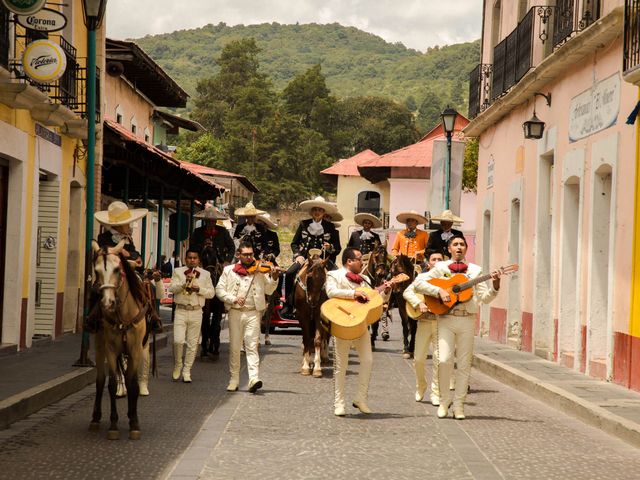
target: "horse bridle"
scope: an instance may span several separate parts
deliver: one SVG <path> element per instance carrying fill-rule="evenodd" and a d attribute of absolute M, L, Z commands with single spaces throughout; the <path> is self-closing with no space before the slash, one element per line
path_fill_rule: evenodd
<path fill-rule="evenodd" d="M 117 285 L 112 284 L 108 283 L 104 283 L 99 286 L 99 291 L 102 291 L 106 289 L 113 289 L 117 292 L 121 287 L 124 282 L 122 280 L 125 275 L 124 270 L 121 270 L 121 274 L 119 276 L 119 280 Z M 123 259 L 121 256 L 103 250 L 96 254 L 96 258 L 94 261 L 94 265 L 97 259 L 102 257 L 106 266 L 106 257 L 109 255 L 116 255 L 119 259 L 122 265 Z"/>

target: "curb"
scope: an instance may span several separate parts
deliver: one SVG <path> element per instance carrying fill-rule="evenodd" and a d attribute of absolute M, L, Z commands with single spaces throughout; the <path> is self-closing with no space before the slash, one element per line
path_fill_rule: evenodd
<path fill-rule="evenodd" d="M 475 353 L 473 361 L 473 366 L 483 373 L 536 399 L 565 413 L 578 418 L 588 424 L 617 437 L 635 446 L 640 448 L 640 425 L 614 414 L 599 406 L 584 400 L 579 397 L 500 362 L 494 360 L 483 354 Z"/>
<path fill-rule="evenodd" d="M 96 367 L 81 367 L 61 376 L 36 386 L 0 401 L 0 430 L 8 429 L 11 424 L 23 419 L 39 410 L 59 401 L 95 382 L 96 378 Z M 156 335 L 156 348 L 161 349 L 167 346 L 168 340 L 168 335 L 165 333 Z"/>

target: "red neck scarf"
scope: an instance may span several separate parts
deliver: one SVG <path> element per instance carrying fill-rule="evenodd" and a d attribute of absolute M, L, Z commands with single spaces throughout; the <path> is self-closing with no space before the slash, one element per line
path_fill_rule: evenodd
<path fill-rule="evenodd" d="M 364 279 L 361 275 L 351 272 L 347 272 L 346 274 L 346 278 L 350 281 L 355 283 L 360 284 L 364 281 Z"/>
<path fill-rule="evenodd" d="M 211 238 L 216 236 L 218 232 L 215 225 L 211 225 L 213 226 L 207 226 L 204 233 L 206 238 Z"/>
<path fill-rule="evenodd" d="M 468 264 L 461 262 L 455 262 L 455 261 L 449 265 L 449 268 L 452 273 L 466 273 L 468 268 Z"/>
<path fill-rule="evenodd" d="M 247 275 L 248 275 L 248 273 L 247 269 L 243 266 L 241 262 L 239 262 L 234 265 L 233 272 L 243 277 Z"/>
<path fill-rule="evenodd" d="M 197 279 L 201 273 L 196 269 L 198 268 L 190 268 L 185 271 L 185 275 L 194 274 Z"/>

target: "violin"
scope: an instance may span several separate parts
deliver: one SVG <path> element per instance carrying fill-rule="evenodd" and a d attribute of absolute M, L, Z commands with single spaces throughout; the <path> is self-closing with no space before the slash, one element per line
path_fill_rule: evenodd
<path fill-rule="evenodd" d="M 255 263 L 246 269 L 249 274 L 253 274 L 257 272 L 262 273 L 269 273 L 273 271 L 284 272 L 286 271 L 286 269 L 279 267 L 275 265 L 271 262 L 265 261 L 256 261 Z"/>

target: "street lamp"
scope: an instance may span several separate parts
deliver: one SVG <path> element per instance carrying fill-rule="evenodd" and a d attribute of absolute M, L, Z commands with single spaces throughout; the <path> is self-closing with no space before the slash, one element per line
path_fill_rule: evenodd
<path fill-rule="evenodd" d="M 447 140 L 447 161 L 445 167 L 445 210 L 449 210 L 450 185 L 451 167 L 451 153 L 452 147 L 451 140 L 455 125 L 455 123 L 458 112 L 448 106 L 441 114 L 443 127 Z"/>
<path fill-rule="evenodd" d="M 535 103 L 535 99 L 537 96 L 541 96 L 545 98 L 547 106 L 551 107 L 551 93 L 546 94 L 538 92 L 534 92 L 534 103 L 533 116 L 527 121 L 523 122 L 523 127 L 524 135 L 525 139 L 541 139 L 543 136 L 545 125 L 545 123 L 536 116 Z"/>
<path fill-rule="evenodd" d="M 84 319 L 88 317 L 88 301 L 90 288 L 91 242 L 93 235 L 94 213 L 94 200 L 96 119 L 96 31 L 100 26 L 104 17 L 107 0 L 82 0 L 84 20 L 87 30 L 87 86 L 86 107 L 88 127 L 87 134 L 86 180 L 85 255 L 85 286 Z M 83 328 L 80 357 L 74 365 L 79 366 L 92 366 L 93 364 L 88 357 L 90 335 L 86 328 Z"/>

